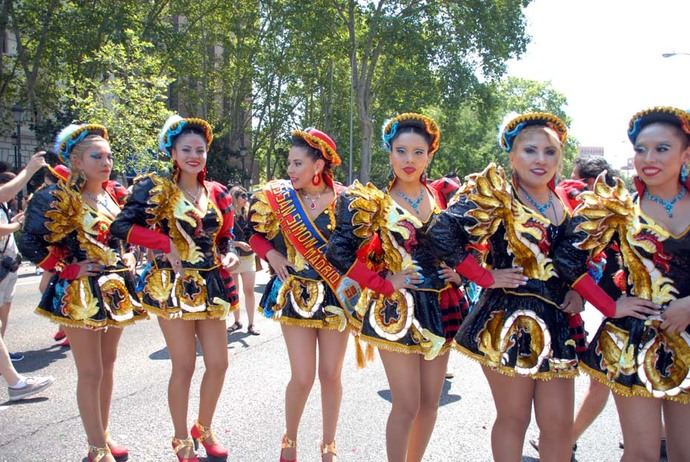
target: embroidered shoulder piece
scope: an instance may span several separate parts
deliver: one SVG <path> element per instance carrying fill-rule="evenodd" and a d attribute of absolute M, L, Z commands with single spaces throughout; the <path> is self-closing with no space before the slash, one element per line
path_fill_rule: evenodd
<path fill-rule="evenodd" d="M 149 194 L 147 212 L 152 218 L 148 220 L 148 225 L 159 226 L 164 220 L 168 222 L 169 236 L 179 251 L 182 259 L 187 262 L 194 264 L 203 260 L 203 254 L 192 238 L 181 225 L 185 222 L 196 229 L 202 218 L 196 208 L 184 200 L 184 196 L 179 188 L 170 180 L 151 173 L 145 177 L 154 182 Z"/>
<path fill-rule="evenodd" d="M 520 204 L 513 196 L 511 187 L 502 168 L 491 162 L 484 171 L 468 176 L 467 180 L 454 200 L 464 196 L 477 206 L 468 210 L 465 214 L 475 220 L 476 224 L 467 227 L 467 232 L 483 245 L 494 233 L 503 224 L 510 251 L 514 257 L 514 263 L 524 269 L 524 274 L 530 278 L 546 280 L 557 274 L 550 258 L 548 256 L 549 246 L 548 227 L 550 223 L 543 217 Z"/>
<path fill-rule="evenodd" d="M 621 179 L 616 179 L 616 185 L 612 187 L 607 185 L 602 172 L 596 180 L 592 191 L 585 191 L 581 195 L 582 202 L 575 211 L 575 217 L 586 219 L 577 225 L 576 231 L 582 231 L 586 236 L 576 244 L 579 248 L 596 254 L 604 250 L 616 233 L 620 238 L 620 250 L 624 263 L 628 270 L 628 281 L 632 286 L 633 295 L 661 304 L 672 301 L 677 293 L 672 280 L 664 276 L 659 269 L 664 267 L 666 258 L 661 243 L 669 237 L 666 231 L 652 223 L 645 223 L 640 220 L 640 214 L 630 194 Z"/>
<path fill-rule="evenodd" d="M 279 223 L 268 202 L 264 189 L 262 189 L 252 195 L 252 202 L 249 213 L 249 218 L 253 226 L 256 231 L 265 235 L 268 240 L 274 239 L 280 231 Z"/>
<path fill-rule="evenodd" d="M 352 198 L 348 209 L 353 212 L 352 221 L 355 235 L 361 239 L 368 240 L 378 233 L 381 239 L 386 266 L 394 272 L 414 266 L 410 253 L 411 248 L 416 244 L 415 229 L 423 226 L 422 222 L 395 203 L 391 196 L 381 191 L 372 184 L 363 185 L 357 181 L 346 192 Z M 395 237 L 396 233 L 400 237 L 401 245 Z"/>
<path fill-rule="evenodd" d="M 53 193 L 54 200 L 51 204 L 51 208 L 46 213 L 46 227 L 50 232 L 46 239 L 50 243 L 58 243 L 75 231 L 80 248 L 85 251 L 87 258 L 97 261 L 107 266 L 114 266 L 118 260 L 116 252 L 107 245 L 106 235 L 109 228 L 109 223 L 104 222 L 103 219 L 85 209 L 83 199 L 80 193 L 69 185 L 60 183 Z"/>

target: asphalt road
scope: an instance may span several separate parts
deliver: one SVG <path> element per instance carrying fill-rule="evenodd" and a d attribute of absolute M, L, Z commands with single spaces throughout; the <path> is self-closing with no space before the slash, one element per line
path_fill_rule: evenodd
<path fill-rule="evenodd" d="M 56 326 L 32 313 L 38 298 L 38 277 L 26 273 L 19 280 L 6 338 L 10 351 L 23 351 L 27 359 L 15 365 L 21 373 L 51 374 L 58 378 L 56 384 L 38 397 L 16 403 L 8 403 L 5 385 L 0 388 L 0 461 L 79 461 L 85 458 L 87 446 L 75 400 L 76 375 L 70 351 L 56 346 L 52 339 Z M 283 428 L 283 405 L 284 387 L 290 377 L 287 356 L 277 323 L 257 317 L 261 336 L 250 336 L 244 331 L 228 335 L 230 367 L 214 423 L 215 433 L 231 451 L 229 461 L 276 462 Z M 126 329 L 120 344 L 110 430 L 117 441 L 130 447 L 130 461 L 175 461 L 170 445 L 172 426 L 167 409 L 166 392 L 170 363 L 162 335 L 154 319 Z M 437 424 L 424 460 L 431 461 L 491 461 L 490 430 L 495 413 L 489 390 L 478 365 L 453 351 L 449 368 L 456 376 L 445 382 Z M 341 462 L 368 461 L 385 461 L 385 424 L 390 405 L 390 395 L 382 367 L 378 359 L 363 370 L 356 369 L 354 348 L 350 345 L 343 373 L 344 395 L 337 440 Z M 618 447 L 621 436 L 614 404 L 610 399 L 605 411 L 579 442 L 577 461 L 618 461 L 623 453 Z M 320 461 L 317 445 L 320 435 L 320 405 L 317 379 L 304 415 L 298 441 L 300 462 Z M 193 381 L 189 421 L 195 417 L 201 373 L 200 369 Z M 539 455 L 525 440 L 523 461 L 537 461 Z M 578 400 L 589 383 L 585 377 L 576 380 Z M 534 417 L 526 439 L 538 436 Z M 256 291 L 260 292 L 267 277 L 261 273 Z M 202 370 L 203 362 L 199 359 L 197 367 Z"/>

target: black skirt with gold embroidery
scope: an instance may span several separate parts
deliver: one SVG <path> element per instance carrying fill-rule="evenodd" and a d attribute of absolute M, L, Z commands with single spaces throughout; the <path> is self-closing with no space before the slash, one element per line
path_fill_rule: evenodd
<path fill-rule="evenodd" d="M 27 210 L 23 232 L 18 242 L 20 250 L 25 257 L 48 271 L 59 272 L 71 263 L 90 260 L 104 266 L 105 270 L 97 276 L 86 276 L 73 280 L 61 279 L 57 274 L 53 276 L 36 309 L 36 313 L 62 325 L 95 329 L 107 327 L 121 327 L 147 317 L 136 294 L 134 278 L 122 261 L 123 242 L 110 234 L 111 219 L 85 204 L 77 186 L 60 184 L 42 188 L 34 194 Z M 105 189 L 115 201 L 121 197 L 113 192 L 121 186 L 109 181 Z"/>
<path fill-rule="evenodd" d="M 40 303 L 36 309 L 36 313 L 48 318 L 57 323 L 72 327 L 100 328 L 107 327 L 120 327 L 147 317 L 136 295 L 134 280 L 128 269 L 124 268 L 117 271 L 107 271 L 98 276 L 84 277 L 70 281 L 61 279 L 56 274 L 51 279 L 47 288 L 42 295 Z"/>
<path fill-rule="evenodd" d="M 577 375 L 578 360 L 568 324 L 569 315 L 559 309 L 555 303 L 544 297 L 545 285 L 542 281 L 530 280 L 527 286 L 516 290 L 486 289 L 463 323 L 456 338 L 459 350 L 487 367 L 509 376 L 527 376 L 538 379 L 549 379 L 555 377 L 568 378 Z"/>
<path fill-rule="evenodd" d="M 347 320 L 336 297 L 328 285 L 314 273 L 312 278 L 292 275 L 283 283 L 277 276 L 273 276 L 268 283 L 259 304 L 259 310 L 265 316 L 284 324 L 303 327 L 336 329 L 343 330 L 346 326 Z"/>

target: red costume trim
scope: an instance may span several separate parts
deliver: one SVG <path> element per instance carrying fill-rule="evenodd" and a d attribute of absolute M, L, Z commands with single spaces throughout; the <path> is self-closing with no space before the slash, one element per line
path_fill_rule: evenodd
<path fill-rule="evenodd" d="M 589 274 L 585 273 L 572 286 L 582 297 L 594 306 L 606 317 L 614 317 L 616 313 L 616 303 L 602 288 L 598 286 L 596 282 Z"/>

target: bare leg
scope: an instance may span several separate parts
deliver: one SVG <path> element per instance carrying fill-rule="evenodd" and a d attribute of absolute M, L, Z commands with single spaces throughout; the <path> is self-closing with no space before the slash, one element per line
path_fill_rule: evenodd
<path fill-rule="evenodd" d="M 106 447 L 105 428 L 101 413 L 101 386 L 103 377 L 102 354 L 102 346 L 103 332 L 80 328 L 66 327 L 64 329 L 71 344 L 78 376 L 77 387 L 77 403 L 89 445 L 101 448 Z M 115 459 L 105 458 L 109 461 Z"/>
<path fill-rule="evenodd" d="M 337 330 L 319 329 L 317 334 L 319 359 L 318 357 L 319 378 L 321 390 L 323 429 L 322 442 L 327 445 L 335 440 L 338 419 L 342 395 L 341 373 L 349 336 L 348 332 L 338 332 Z M 330 453 L 323 456 L 323 460 L 331 461 L 333 457 Z"/>
<path fill-rule="evenodd" d="M 254 290 L 255 282 L 255 272 L 247 272 L 241 273 L 242 287 L 245 303 L 245 309 L 247 313 L 248 325 L 251 326 L 254 324 L 254 317 L 256 309 L 256 303 Z"/>
<path fill-rule="evenodd" d="M 110 328 L 102 334 L 101 341 L 101 361 L 103 370 L 103 374 L 101 382 L 100 395 L 101 416 L 104 428 L 104 431 L 108 429 L 114 377 L 114 367 L 117 355 L 117 349 L 123 330 L 118 328 Z"/>
<path fill-rule="evenodd" d="M 687 435 L 687 431 L 690 426 L 690 405 L 673 402 L 664 400 L 662 405 L 664 418 L 667 442 L 668 462 L 680 462 L 690 460 L 690 440 Z"/>
<path fill-rule="evenodd" d="M 12 303 L 5 303 L 0 306 L 0 335 L 4 338 L 7 326 L 11 304 Z"/>
<path fill-rule="evenodd" d="M 613 393 L 617 408 L 624 440 L 624 452 L 621 462 L 658 462 L 660 450 L 661 426 L 661 400 L 657 399 L 636 397 L 623 397 Z"/>
<path fill-rule="evenodd" d="M 10 360 L 8 351 L 2 337 L 0 337 L 0 373 L 7 383 L 8 385 L 13 386 L 20 380 L 20 376 L 12 364 L 11 360 Z"/>
<path fill-rule="evenodd" d="M 574 399 L 574 379 L 554 378 L 547 381 L 536 381 L 534 399 L 535 414 L 540 431 L 539 444 L 539 450 L 540 460 L 544 462 L 570 461 L 572 449 L 572 434 Z"/>
<path fill-rule="evenodd" d="M 195 331 L 195 321 L 187 321 L 180 319 L 169 320 L 158 317 L 159 324 L 163 333 L 172 363 L 172 370 L 168 388 L 168 402 L 174 428 L 174 437 L 180 439 L 189 438 L 187 424 L 188 404 L 190 387 L 195 368 L 196 354 Z M 178 454 L 183 457 L 190 457 L 194 454 L 192 450 L 184 450 Z"/>
<path fill-rule="evenodd" d="M 430 361 L 420 360 L 420 368 L 421 398 L 419 411 L 413 423 L 410 438 L 408 443 L 407 462 L 421 462 L 425 451 L 431 437 L 435 424 L 438 411 L 439 402 L 448 362 L 449 354 L 447 353 Z"/>
<path fill-rule="evenodd" d="M 296 441 L 300 422 L 306 402 L 313 384 L 316 371 L 316 355 L 317 329 L 292 326 L 282 324 L 281 326 L 289 357 L 291 372 L 291 378 L 286 388 L 285 395 L 285 406 L 286 434 L 289 439 Z M 289 460 L 296 460 L 296 448 L 283 449 L 281 456 Z"/>
<path fill-rule="evenodd" d="M 496 419 L 493 426 L 491 436 L 493 457 L 496 462 L 519 462 L 522 458 L 525 433 L 530 422 L 532 402 L 535 389 L 535 380 L 524 377 L 509 377 L 482 366 L 483 371 L 490 386 L 496 409 Z"/>
<path fill-rule="evenodd" d="M 200 398 L 198 419 L 200 424 L 207 426 L 211 426 L 218 400 L 221 394 L 228 365 L 228 359 L 226 325 L 225 320 L 212 320 L 195 321 L 196 327 L 196 332 L 202 347 L 205 367 L 200 389 Z"/>
<path fill-rule="evenodd" d="M 419 413 L 421 397 L 420 370 L 423 359 L 421 355 L 397 353 L 380 349 L 379 353 L 382 360 L 391 391 L 392 401 L 391 411 L 388 418 L 386 428 L 386 446 L 388 458 L 388 462 L 407 462 L 407 450 L 413 423 Z"/>
<path fill-rule="evenodd" d="M 595 380 L 590 378 L 590 384 L 585 396 L 576 414 L 573 427 L 573 431 L 572 444 L 575 444 L 582 435 L 604 409 L 610 392 L 609 388 Z"/>

